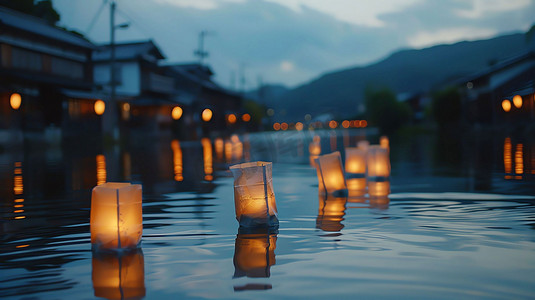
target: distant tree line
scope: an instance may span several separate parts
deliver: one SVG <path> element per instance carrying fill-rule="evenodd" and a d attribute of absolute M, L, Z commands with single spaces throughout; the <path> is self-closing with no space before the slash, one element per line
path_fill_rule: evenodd
<path fill-rule="evenodd" d="M 0 6 L 6 7 L 26 14 L 38 17 L 45 20 L 52 25 L 55 25 L 60 19 L 60 14 L 53 8 L 52 1 L 50 0 L 34 1 L 36 0 L 0 0 Z"/>

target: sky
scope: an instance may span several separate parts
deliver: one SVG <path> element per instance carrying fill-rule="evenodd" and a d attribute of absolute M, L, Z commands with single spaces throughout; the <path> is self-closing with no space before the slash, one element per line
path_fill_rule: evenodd
<path fill-rule="evenodd" d="M 117 0 L 116 24 L 130 23 L 129 29 L 116 29 L 116 41 L 121 42 L 153 39 L 166 58 L 165 63 L 183 63 L 198 62 L 198 58 L 194 56 L 194 51 L 198 46 L 199 32 L 208 31 L 204 41 L 205 49 L 210 55 L 204 60 L 215 72 L 214 79 L 223 86 L 236 89 L 254 89 L 260 84 L 282 84 L 292 88 L 310 81 L 324 73 L 356 66 L 362 66 L 381 60 L 397 50 L 411 48 L 419 49 L 439 44 L 490 38 L 499 35 L 527 31 L 535 22 L 535 0 L 282 0 Z M 62 15 L 59 25 L 82 32 L 94 43 L 110 43 L 110 0 L 53 0 L 54 8 Z"/>

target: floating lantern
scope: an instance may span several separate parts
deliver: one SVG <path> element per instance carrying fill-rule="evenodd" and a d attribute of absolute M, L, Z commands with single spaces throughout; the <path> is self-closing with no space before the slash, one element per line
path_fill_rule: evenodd
<path fill-rule="evenodd" d="M 381 136 L 380 139 L 380 147 L 389 150 L 389 141 L 388 137 L 385 136 Z"/>
<path fill-rule="evenodd" d="M 259 161 L 246 163 L 230 166 L 230 169 L 234 177 L 234 194 L 236 217 L 241 227 L 278 227 L 278 221 L 275 197 L 273 190 L 272 179 L 272 163 Z"/>
<path fill-rule="evenodd" d="M 350 195 L 361 195 L 365 193 L 366 187 L 366 153 L 363 149 L 357 148 L 345 148 L 345 161 L 346 181 L 348 190 Z"/>
<path fill-rule="evenodd" d="M 319 190 L 320 194 L 345 195 L 347 194 L 347 187 L 341 160 L 340 152 L 337 151 L 330 154 L 322 155 L 315 160 L 316 164 L 317 173 L 319 184 Z"/>
<path fill-rule="evenodd" d="M 137 247 L 141 243 L 142 229 L 142 189 L 141 185 L 126 183 L 114 183 L 108 182 L 93 188 L 92 194 L 90 220 L 91 242 L 96 250 L 107 250 Z"/>
<path fill-rule="evenodd" d="M 246 276 L 255 278 L 266 277 L 270 277 L 270 267 L 276 263 L 274 250 L 276 249 L 277 234 L 263 233 L 248 234 L 238 233 L 235 243 L 235 251 L 233 261 L 235 268 L 234 278 Z"/>
<path fill-rule="evenodd" d="M 310 165 L 315 167 L 315 159 L 318 158 L 321 153 L 321 148 L 320 137 L 316 135 L 315 137 L 314 135 L 313 141 L 309 145 Z"/>
<path fill-rule="evenodd" d="M 320 229 L 324 231 L 328 231 L 333 232 L 339 231 L 345 226 L 341 223 L 344 219 L 347 199 L 346 197 L 337 197 L 330 195 L 325 196 L 319 195 L 319 209 L 318 216 L 316 222 L 316 228 Z"/>
<path fill-rule="evenodd" d="M 357 147 L 367 152 L 369 147 L 369 141 L 365 140 L 364 140 L 357 142 Z"/>
<path fill-rule="evenodd" d="M 390 161 L 389 157 L 388 150 L 377 145 L 374 145 L 369 147 L 367 155 L 367 176 L 369 180 L 378 181 L 385 181 L 389 179 L 390 173 Z"/>
<path fill-rule="evenodd" d="M 92 263 L 92 279 L 95 296 L 110 299 L 140 299 L 145 296 L 146 292 L 144 277 L 144 258 L 141 250 L 129 252 L 119 254 L 115 253 L 99 253 L 93 254 Z"/>
<path fill-rule="evenodd" d="M 10 107 L 11 105 L 12 109 L 17 110 L 20 108 L 22 101 L 21 95 L 17 93 L 13 93 L 10 97 Z"/>

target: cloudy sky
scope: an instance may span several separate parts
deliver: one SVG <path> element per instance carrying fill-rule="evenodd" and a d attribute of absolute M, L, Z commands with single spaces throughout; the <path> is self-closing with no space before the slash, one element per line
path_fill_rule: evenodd
<path fill-rule="evenodd" d="M 535 0 L 302 0 L 117 0 L 116 24 L 128 21 L 131 25 L 127 30 L 116 30 L 116 41 L 127 41 L 153 39 L 165 55 L 168 63 L 180 63 L 197 61 L 193 53 L 198 44 L 198 34 L 203 30 L 210 32 L 204 42 L 209 55 L 206 61 L 214 68 L 216 81 L 227 87 L 240 87 L 240 74 L 244 73 L 246 89 L 255 88 L 260 80 L 265 83 L 279 83 L 292 87 L 314 79 L 322 73 L 352 66 L 365 65 L 383 58 L 394 51 L 404 48 L 423 48 L 438 44 L 487 38 L 502 34 L 528 30 L 535 21 Z M 109 0 L 53 0 L 54 6 L 61 14 L 61 25 L 85 33 L 94 43 L 109 43 Z"/>

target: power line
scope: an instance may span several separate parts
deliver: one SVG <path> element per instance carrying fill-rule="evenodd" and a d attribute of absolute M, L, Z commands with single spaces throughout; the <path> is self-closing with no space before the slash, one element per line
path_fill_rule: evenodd
<path fill-rule="evenodd" d="M 89 35 L 91 31 L 96 23 L 96 22 L 103 10 L 108 1 L 109 0 L 103 0 L 103 1 L 97 12 L 94 16 L 85 32 L 86 35 Z"/>

